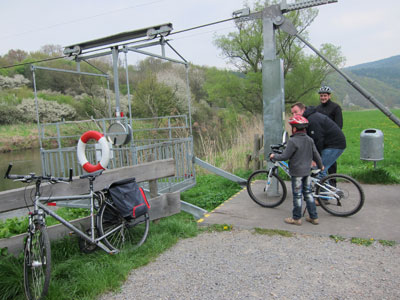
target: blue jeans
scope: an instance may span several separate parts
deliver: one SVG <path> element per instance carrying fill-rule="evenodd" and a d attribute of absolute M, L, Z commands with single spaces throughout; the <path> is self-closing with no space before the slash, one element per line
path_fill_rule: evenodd
<path fill-rule="evenodd" d="M 344 151 L 344 149 L 326 148 L 321 151 L 321 154 L 322 162 L 324 166 L 324 170 L 320 172 L 318 177 L 321 178 L 325 177 L 327 174 L 328 169 L 332 166 Z"/>
<path fill-rule="evenodd" d="M 318 219 L 318 216 L 314 199 L 312 195 L 311 184 L 311 176 L 299 177 L 292 176 L 291 179 L 292 184 L 293 200 L 293 219 L 297 220 L 302 218 L 302 197 L 303 195 L 310 218 L 314 219 Z"/>

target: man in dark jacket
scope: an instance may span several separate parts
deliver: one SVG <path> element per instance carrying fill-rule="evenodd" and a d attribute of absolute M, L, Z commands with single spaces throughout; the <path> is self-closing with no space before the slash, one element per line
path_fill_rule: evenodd
<path fill-rule="evenodd" d="M 346 147 L 346 140 L 344 135 L 340 128 L 327 116 L 317 112 L 314 106 L 307 107 L 302 103 L 299 102 L 292 105 L 291 111 L 293 115 L 300 115 L 308 119 L 309 123 L 307 130 L 307 134 L 313 139 L 317 149 L 321 155 L 323 164 L 325 168 L 325 170 L 321 172 L 321 177 L 326 176 L 326 171 L 337 159 L 344 151 Z"/>
<path fill-rule="evenodd" d="M 327 116 L 336 123 L 341 130 L 343 127 L 343 121 L 342 110 L 340 106 L 336 103 L 331 101 L 331 95 L 332 91 L 329 86 L 322 86 L 318 91 L 320 98 L 321 104 L 316 107 L 317 112 L 321 113 Z M 337 173 L 337 164 L 336 162 L 329 168 L 328 173 L 331 174 Z"/>
<path fill-rule="evenodd" d="M 336 103 L 331 101 L 331 94 L 332 90 L 327 86 L 322 86 L 319 90 L 320 102 L 322 103 L 316 107 L 317 112 L 321 113 L 325 115 L 326 115 L 337 124 L 340 129 L 344 128 L 343 127 L 343 123 L 342 110 L 340 106 Z"/>

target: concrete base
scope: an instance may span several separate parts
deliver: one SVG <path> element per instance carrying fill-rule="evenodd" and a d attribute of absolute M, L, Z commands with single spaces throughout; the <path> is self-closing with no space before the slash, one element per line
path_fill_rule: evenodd
<path fill-rule="evenodd" d="M 318 208 L 320 224 L 316 226 L 304 221 L 302 226 L 295 226 L 284 223 L 284 218 L 292 216 L 292 193 L 290 183 L 286 182 L 288 192 L 288 196 L 282 205 L 276 208 L 264 208 L 255 203 L 249 196 L 246 188 L 198 221 L 200 225 L 222 224 L 227 224 L 246 229 L 254 228 L 279 229 L 308 234 L 325 235 L 338 235 L 349 238 L 354 237 L 379 239 L 400 242 L 400 200 L 399 195 L 400 189 L 400 185 L 362 185 L 365 195 L 365 202 L 363 208 L 355 215 L 348 217 L 336 217 L 326 212 L 322 208 Z"/>

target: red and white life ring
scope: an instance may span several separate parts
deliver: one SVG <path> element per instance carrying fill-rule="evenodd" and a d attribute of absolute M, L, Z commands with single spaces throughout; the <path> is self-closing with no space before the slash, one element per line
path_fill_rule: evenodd
<path fill-rule="evenodd" d="M 99 132 L 95 131 L 88 131 L 83 134 L 79 140 L 77 147 L 77 154 L 78 160 L 81 165 L 85 171 L 89 173 L 97 171 L 102 169 L 106 169 L 109 162 L 110 156 L 110 148 L 105 136 Z M 102 156 L 100 161 L 97 165 L 93 165 L 89 163 L 86 157 L 85 152 L 86 144 L 89 139 L 95 139 L 100 144 Z"/>

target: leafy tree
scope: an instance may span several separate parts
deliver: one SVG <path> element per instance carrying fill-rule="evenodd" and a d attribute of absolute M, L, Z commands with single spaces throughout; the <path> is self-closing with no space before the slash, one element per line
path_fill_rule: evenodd
<path fill-rule="evenodd" d="M 8 64 L 11 65 L 20 63 L 25 59 L 27 58 L 28 54 L 27 52 L 19 49 L 14 50 L 12 49 L 8 51 L 8 52 L 4 57 Z"/>
<path fill-rule="evenodd" d="M 0 57 L 0 67 L 6 67 L 19 64 L 23 62 L 28 56 L 28 53 L 22 50 L 18 49 L 14 50 L 10 49 L 7 54 L 2 57 Z M 23 75 L 24 71 L 24 67 L 22 66 L 12 68 L 0 69 L 0 74 L 4 76 L 9 76 L 11 77 L 15 75 L 15 74 L 19 74 Z"/>
<path fill-rule="evenodd" d="M 284 60 L 284 72 L 285 84 L 287 88 L 285 92 L 286 99 L 286 103 L 292 103 L 298 101 L 306 101 L 315 91 L 333 70 L 323 61 L 315 56 L 305 54 L 304 50 L 304 45 L 294 37 L 278 29 L 276 32 L 276 55 Z M 246 75 L 251 72 L 260 73 L 262 69 L 263 54 L 262 19 L 236 23 L 237 31 L 232 32 L 225 36 L 219 36 L 214 41 L 217 47 L 221 49 L 223 55 L 228 58 L 230 63 L 234 65 L 238 70 Z M 303 38 L 307 38 L 307 29 L 318 14 L 317 9 L 305 9 L 286 13 L 285 15 L 291 21 Z M 320 50 L 323 54 L 335 64 L 340 65 L 345 61 L 340 52 L 340 48 L 325 43 Z M 254 5 L 254 11 L 259 11 L 264 9 L 264 4 L 257 0 Z M 265 5 L 275 4 L 278 1 L 266 1 Z M 252 100 L 257 102 L 257 97 Z M 252 84 L 255 81 L 247 81 Z M 261 93 L 261 87 L 257 90 Z"/>
<path fill-rule="evenodd" d="M 161 116 L 174 115 L 178 113 L 178 110 L 176 106 L 175 96 L 173 92 L 169 87 L 164 84 L 158 82 L 155 74 L 149 72 L 146 74 L 144 74 L 144 78 L 139 82 L 134 92 L 133 103 L 132 115 L 136 117 L 157 117 Z"/>
<path fill-rule="evenodd" d="M 261 84 L 262 76 L 260 72 L 249 72 L 246 74 L 235 73 L 228 71 L 221 71 L 215 68 L 208 70 L 204 86 L 204 90 L 207 91 L 208 97 L 207 101 L 210 106 L 215 106 L 223 108 L 234 106 L 240 111 L 246 111 L 254 114 L 262 112 L 262 99 Z"/>
<path fill-rule="evenodd" d="M 63 47 L 60 45 L 49 44 L 45 45 L 40 48 L 40 52 L 41 52 L 50 56 L 62 56 L 63 54 Z"/>

